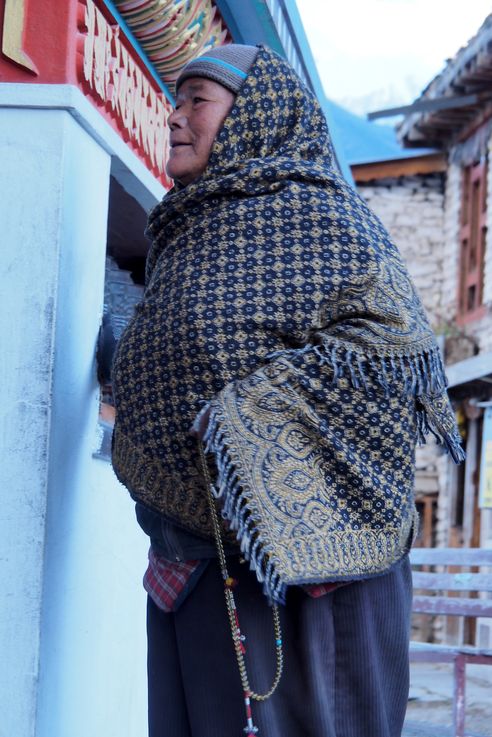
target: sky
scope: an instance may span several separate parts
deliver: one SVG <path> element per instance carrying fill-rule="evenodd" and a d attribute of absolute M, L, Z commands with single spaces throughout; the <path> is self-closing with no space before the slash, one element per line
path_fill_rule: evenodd
<path fill-rule="evenodd" d="M 492 12 L 492 0 L 296 0 L 297 5 L 326 94 L 329 98 L 360 114 L 401 104 L 410 104 L 433 78 L 443 69 L 446 59 L 452 57 L 475 34 L 487 15 Z"/>

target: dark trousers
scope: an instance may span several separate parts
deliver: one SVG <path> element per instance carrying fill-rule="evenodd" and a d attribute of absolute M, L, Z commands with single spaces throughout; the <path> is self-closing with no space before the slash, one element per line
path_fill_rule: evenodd
<path fill-rule="evenodd" d="M 411 602 L 411 572 L 406 558 L 384 576 L 343 586 L 319 599 L 313 599 L 300 589 L 290 588 L 286 606 L 281 608 L 285 660 L 283 677 L 275 694 L 264 703 L 253 702 L 253 721 L 259 728 L 259 737 L 400 737 L 408 698 L 408 649 Z M 193 591 L 175 614 L 165 614 L 149 600 L 148 621 L 149 737 L 241 737 L 246 723 L 241 686 L 226 613 L 222 580 L 215 560 L 209 566 Z M 246 637 L 247 661 L 251 687 L 256 691 L 269 690 L 274 674 L 275 662 L 272 615 L 254 575 L 235 559 L 229 559 L 230 573 L 240 581 L 235 593 L 241 628 Z"/>

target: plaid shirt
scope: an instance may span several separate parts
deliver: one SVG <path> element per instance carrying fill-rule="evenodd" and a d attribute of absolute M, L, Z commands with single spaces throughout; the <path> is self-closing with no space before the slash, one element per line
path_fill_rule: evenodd
<path fill-rule="evenodd" d="M 155 553 L 150 547 L 149 554 L 149 563 L 143 579 L 144 588 L 155 604 L 166 613 L 175 612 L 194 587 L 208 564 L 210 560 L 192 560 L 184 562 L 170 561 Z M 342 584 L 332 583 L 306 585 L 302 587 L 308 595 L 314 598 L 318 598 L 332 591 Z"/>

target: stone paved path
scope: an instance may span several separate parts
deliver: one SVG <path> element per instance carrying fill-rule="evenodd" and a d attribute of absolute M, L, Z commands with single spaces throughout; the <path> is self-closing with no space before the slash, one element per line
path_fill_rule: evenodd
<path fill-rule="evenodd" d="M 411 678 L 410 695 L 403 737 L 453 737 L 452 722 L 452 695 L 453 689 L 452 666 L 447 664 L 438 664 L 414 663 L 411 667 Z M 467 737 L 492 737 L 492 668 L 488 666 L 467 666 L 466 706 L 466 718 L 465 725 Z"/>

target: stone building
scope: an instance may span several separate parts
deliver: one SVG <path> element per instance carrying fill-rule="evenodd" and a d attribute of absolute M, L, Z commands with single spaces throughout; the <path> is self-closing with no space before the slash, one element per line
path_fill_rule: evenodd
<path fill-rule="evenodd" d="M 450 395 L 455 407 L 467 454 L 466 463 L 458 467 L 432 442 L 417 451 L 416 494 L 422 517 L 420 545 L 492 547 L 492 168 L 489 164 L 492 147 L 492 16 L 489 16 L 476 34 L 429 84 L 412 106 L 404 111 L 404 118 L 399 127 L 400 151 L 364 159 L 361 155 L 348 157 L 357 188 L 388 228 L 403 253 L 438 336 L 446 364 Z M 488 623 L 479 621 L 475 632 L 448 629 L 447 639 L 475 641 L 487 648 L 492 645 L 492 632 Z"/>

